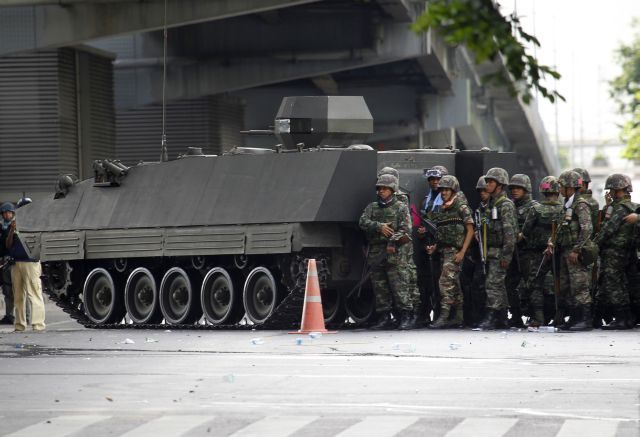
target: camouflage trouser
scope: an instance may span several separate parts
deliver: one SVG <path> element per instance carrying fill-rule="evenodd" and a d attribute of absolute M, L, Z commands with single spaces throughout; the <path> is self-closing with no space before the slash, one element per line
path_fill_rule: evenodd
<path fill-rule="evenodd" d="M 461 264 L 456 264 L 454 261 L 454 256 L 459 251 L 455 248 L 450 248 L 448 247 L 441 250 L 443 262 L 440 279 L 439 278 L 440 300 L 441 308 L 451 308 L 451 306 L 456 306 L 460 309 L 462 308 L 463 298 L 460 282 L 460 278 Z"/>
<path fill-rule="evenodd" d="M 540 252 L 531 252 L 530 267 L 531 265 L 527 281 L 527 285 L 525 289 L 528 294 L 524 300 L 528 301 L 532 312 L 543 311 L 544 307 L 544 299 L 545 291 L 548 290 L 548 285 L 546 282 L 547 273 L 551 270 L 551 260 L 546 260 L 540 269 L 538 274 L 538 270 L 544 257 L 541 250 Z M 553 289 L 553 285 L 551 285 L 551 290 Z"/>
<path fill-rule="evenodd" d="M 512 313 L 519 310 L 526 312 L 529 305 L 529 294 L 527 281 L 530 276 L 531 270 L 537 269 L 537 265 L 532 267 L 533 260 L 535 252 L 528 250 L 519 250 L 514 253 L 512 261 L 507 272 L 505 283 L 510 308 Z"/>
<path fill-rule="evenodd" d="M 605 249 L 600 254 L 600 259 L 599 282 L 595 300 L 598 307 L 628 307 L 630 303 L 630 299 L 627 281 L 626 269 L 629 263 L 629 256 L 628 251 L 612 249 Z"/>
<path fill-rule="evenodd" d="M 559 264 L 560 287 L 559 300 L 559 305 L 565 304 L 569 307 L 574 308 L 574 307 L 590 305 L 592 301 L 590 292 L 591 276 L 591 270 L 580 263 L 576 265 L 569 263 L 568 258 L 571 251 L 562 251 L 560 255 Z"/>
<path fill-rule="evenodd" d="M 631 304 L 634 309 L 637 318 L 640 317 L 640 267 L 638 262 L 637 255 L 634 250 L 631 256 L 630 264 L 626 270 L 627 281 L 629 293 Z"/>
<path fill-rule="evenodd" d="M 498 248 L 489 248 L 487 256 L 487 273 L 485 283 L 485 287 L 487 296 L 486 307 L 488 309 L 499 310 L 506 309 L 508 305 L 508 301 L 505 282 L 507 269 L 501 267 L 498 256 L 500 249 Z"/>
<path fill-rule="evenodd" d="M 393 309 L 405 310 L 412 311 L 419 300 L 419 295 L 415 281 L 415 271 L 407 264 L 400 264 L 398 265 L 388 265 L 383 268 L 378 268 L 373 271 L 371 277 L 372 286 L 375 297 L 376 307 L 376 312 L 387 312 Z"/>

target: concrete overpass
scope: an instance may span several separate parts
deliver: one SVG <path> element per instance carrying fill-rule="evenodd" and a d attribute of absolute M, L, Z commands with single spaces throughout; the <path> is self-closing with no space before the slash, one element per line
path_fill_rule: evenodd
<path fill-rule="evenodd" d="M 560 166 L 553 154 L 535 106 L 527 106 L 499 87 L 482 85 L 482 74 L 505 67 L 499 62 L 476 66 L 465 49 L 448 47 L 432 32 L 416 35 L 407 28 L 422 10 L 424 3 L 406 0 L 183 0 L 167 0 L 168 51 L 167 92 L 173 145 L 192 141 L 209 143 L 214 152 L 228 144 L 268 145 L 272 139 L 242 138 L 229 133 L 229 127 L 262 128 L 269 126 L 283 95 L 318 94 L 364 95 L 376 121 L 376 135 L 370 142 L 380 148 L 437 147 L 476 149 L 486 146 L 500 150 L 515 151 L 534 177 L 558 172 Z M 85 43 L 113 54 L 116 150 L 133 158 L 156 158 L 159 134 L 151 135 L 157 129 L 158 105 L 161 100 L 164 0 L 0 0 L 0 56 L 49 51 Z M 184 117 L 205 112 L 212 117 Z"/>

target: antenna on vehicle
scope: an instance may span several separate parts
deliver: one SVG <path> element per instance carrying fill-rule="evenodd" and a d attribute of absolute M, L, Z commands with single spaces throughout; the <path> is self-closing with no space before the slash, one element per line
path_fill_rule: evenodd
<path fill-rule="evenodd" d="M 162 127 L 161 150 L 160 162 L 164 162 L 168 161 L 168 154 L 166 136 L 166 104 L 165 99 L 166 77 L 166 72 L 167 64 L 166 66 L 167 50 L 167 0 L 164 0 L 164 15 L 163 38 L 163 68 L 162 91 Z"/>

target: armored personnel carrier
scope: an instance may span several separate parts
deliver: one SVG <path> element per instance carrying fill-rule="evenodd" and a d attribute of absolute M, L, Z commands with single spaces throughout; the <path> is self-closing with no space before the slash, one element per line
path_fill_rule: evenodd
<path fill-rule="evenodd" d="M 422 169 L 428 161 L 455 168 L 455 153 L 415 151 L 381 155 L 367 146 L 357 145 L 373 132 L 373 119 L 362 97 L 285 97 L 276 116 L 274 132 L 281 143 L 272 149 L 237 148 L 222 156 L 205 155 L 193 148 L 177 159 L 165 162 L 148 162 L 129 167 L 111 159 L 94 162 L 95 178 L 75 182 L 69 175 L 60 178 L 55 195 L 21 208 L 17 219 L 22 239 L 43 263 L 45 292 L 78 322 L 91 327 L 153 327 L 171 325 L 190 327 L 235 327 L 243 318 L 248 325 L 286 329 L 299 323 L 303 299 L 307 258 L 317 259 L 326 322 L 340 324 L 349 316 L 353 322 L 365 322 L 373 313 L 373 298 L 367 286 L 345 298 L 361 277 L 364 265 L 364 242 L 356 223 L 366 204 L 375 198 L 374 185 L 378 168 L 391 163 L 401 168 L 402 184 L 423 188 Z M 422 196 L 418 193 L 413 200 L 419 205 Z"/>

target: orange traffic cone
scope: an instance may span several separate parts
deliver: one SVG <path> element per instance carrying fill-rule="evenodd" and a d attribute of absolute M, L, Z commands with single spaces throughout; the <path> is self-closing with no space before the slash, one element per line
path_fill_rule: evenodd
<path fill-rule="evenodd" d="M 336 331 L 329 331 L 325 328 L 319 283 L 315 259 L 308 259 L 308 266 L 305 290 L 305 297 L 300 330 L 293 332 L 289 334 L 307 334 L 312 332 L 327 333 L 336 333 Z"/>

